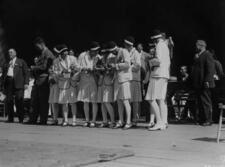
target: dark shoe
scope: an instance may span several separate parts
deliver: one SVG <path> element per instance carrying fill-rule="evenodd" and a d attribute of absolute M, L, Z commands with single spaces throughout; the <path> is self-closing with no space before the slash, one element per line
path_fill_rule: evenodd
<path fill-rule="evenodd" d="M 58 125 L 58 120 L 54 120 L 50 125 L 54 126 Z"/>
<path fill-rule="evenodd" d="M 89 127 L 90 125 L 90 123 L 89 122 L 85 122 L 83 125 L 83 127 Z"/>
<path fill-rule="evenodd" d="M 167 129 L 169 127 L 168 123 L 165 123 L 165 129 Z"/>
<path fill-rule="evenodd" d="M 109 128 L 113 129 L 116 125 L 115 123 L 111 123 L 109 126 Z"/>
<path fill-rule="evenodd" d="M 132 123 L 132 126 L 136 128 L 137 126 L 137 122 L 136 121 Z"/>
<path fill-rule="evenodd" d="M 196 125 L 200 125 L 200 123 L 196 121 L 193 123 Z"/>
<path fill-rule="evenodd" d="M 109 125 L 108 123 L 100 123 L 102 124 L 98 127 L 102 128 L 106 128 L 110 126 Z"/>
<path fill-rule="evenodd" d="M 113 128 L 116 129 L 123 128 L 124 125 L 121 123 L 117 123 L 115 127 Z"/>
<path fill-rule="evenodd" d="M 19 120 L 19 123 L 23 124 L 23 120 Z"/>
<path fill-rule="evenodd" d="M 38 125 L 47 125 L 47 122 L 39 122 Z"/>
<path fill-rule="evenodd" d="M 206 122 L 200 125 L 204 126 L 211 126 L 213 124 L 210 122 Z"/>
<path fill-rule="evenodd" d="M 26 121 L 28 122 L 24 122 L 24 124 L 31 125 L 36 125 L 37 123 L 38 122 L 30 121 Z"/>
<path fill-rule="evenodd" d="M 12 120 L 8 120 L 4 122 L 8 123 L 14 123 L 14 121 Z"/>

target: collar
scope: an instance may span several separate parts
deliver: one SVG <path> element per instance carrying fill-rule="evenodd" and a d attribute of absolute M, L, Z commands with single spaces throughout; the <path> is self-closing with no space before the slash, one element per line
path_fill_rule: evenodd
<path fill-rule="evenodd" d="M 12 64 L 14 64 L 17 58 L 18 57 L 15 57 L 11 60 L 9 61 L 14 63 Z"/>
<path fill-rule="evenodd" d="M 67 61 L 67 60 L 69 56 L 67 54 L 65 58 L 66 59 L 62 59 L 60 55 L 59 58 L 59 60 L 62 61 Z"/>
<path fill-rule="evenodd" d="M 131 53 L 135 51 L 135 50 L 134 46 L 130 51 L 128 50 L 129 53 Z"/>
<path fill-rule="evenodd" d="M 47 50 L 49 49 L 46 47 L 44 47 L 43 51 L 42 49 L 42 54 Z"/>
<path fill-rule="evenodd" d="M 158 42 L 158 43 L 165 42 L 161 37 Z"/>
<path fill-rule="evenodd" d="M 200 55 L 206 51 L 207 50 L 202 50 L 201 53 L 200 51 L 198 55 Z"/>

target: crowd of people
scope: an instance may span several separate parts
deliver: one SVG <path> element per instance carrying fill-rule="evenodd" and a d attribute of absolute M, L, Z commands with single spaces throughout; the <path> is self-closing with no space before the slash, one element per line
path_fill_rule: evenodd
<path fill-rule="evenodd" d="M 31 66 L 29 72 L 26 62 L 22 59 L 17 57 L 17 51 L 13 48 L 8 50 L 10 61 L 3 70 L 4 86 L 3 92 L 6 96 L 5 103 L 8 118 L 7 122 L 14 122 L 14 101 L 20 124 L 24 122 L 24 91 L 28 88 L 29 80 L 29 76 L 35 79 L 31 94 L 30 113 L 28 124 L 37 124 L 38 120 L 40 125 L 46 125 L 48 121 L 49 105 L 51 108 L 53 121 L 51 125 L 59 125 L 58 118 L 61 105 L 63 120 L 61 126 L 68 126 L 69 122 L 68 118 L 69 106 L 71 106 L 72 116 L 72 126 L 77 126 L 77 102 L 83 102 L 83 109 L 85 117 L 84 127 L 97 127 L 96 120 L 99 106 L 101 106 L 102 122 L 99 127 L 103 127 L 128 129 L 137 126 L 140 108 L 140 104 L 144 99 L 150 104 L 150 121 L 148 127 L 149 131 L 162 130 L 168 128 L 168 109 L 166 99 L 168 82 L 170 78 L 170 68 L 174 44 L 171 37 L 167 39 L 166 34 L 156 30 L 151 37 L 151 41 L 149 53 L 144 52 L 142 44 L 135 45 L 135 40 L 132 36 L 128 36 L 123 40 L 124 46 L 120 47 L 113 41 L 106 42 L 100 46 L 98 42 L 91 42 L 88 50 L 81 53 L 77 58 L 72 51 L 65 44 L 61 44 L 54 47 L 53 52 L 48 49 L 44 40 L 39 37 L 35 39 L 34 44 L 41 52 L 40 56 L 34 59 L 34 65 Z M 199 103 L 199 123 L 206 125 L 210 125 L 212 121 L 211 115 L 212 107 L 210 89 L 215 87 L 214 79 L 215 69 L 215 65 L 212 53 L 206 50 L 206 42 L 202 40 L 198 40 L 196 44 L 198 51 L 195 57 L 195 62 L 192 69 L 192 77 L 194 89 L 197 95 Z M 115 120 L 115 114 L 118 109 L 119 120 Z M 112 105 L 115 101 L 117 104 L 117 110 Z M 92 120 L 89 116 L 92 109 Z M 110 119 L 108 122 L 108 114 Z"/>

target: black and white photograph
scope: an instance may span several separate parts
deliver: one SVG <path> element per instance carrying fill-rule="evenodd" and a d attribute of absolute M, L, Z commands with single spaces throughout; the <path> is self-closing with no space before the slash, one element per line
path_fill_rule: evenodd
<path fill-rule="evenodd" d="M 225 167 L 225 16 L 225 0 L 94 0 L 0 0 L 0 167 Z"/>

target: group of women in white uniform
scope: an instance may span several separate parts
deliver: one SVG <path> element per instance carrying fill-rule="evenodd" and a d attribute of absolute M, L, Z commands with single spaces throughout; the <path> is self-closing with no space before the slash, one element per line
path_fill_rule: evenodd
<path fill-rule="evenodd" d="M 59 104 L 62 104 L 63 118 L 62 126 L 68 126 L 68 108 L 71 104 L 72 116 L 72 126 L 76 126 L 77 101 L 83 102 L 83 106 L 85 117 L 85 122 L 82 126 L 89 127 L 96 127 L 96 120 L 98 109 L 98 103 L 101 103 L 101 108 L 103 121 L 100 127 L 120 128 L 129 129 L 137 124 L 137 117 L 139 108 L 139 104 L 142 100 L 140 71 L 141 65 L 141 56 L 134 46 L 134 41 L 133 37 L 128 37 L 124 39 L 124 48 L 119 48 L 114 42 L 110 42 L 101 48 L 101 54 L 99 54 L 100 48 L 99 44 L 96 42 L 92 42 L 88 50 L 80 54 L 78 58 L 69 55 L 67 46 L 62 45 L 56 46 L 54 49 L 59 56 L 54 60 L 53 65 L 50 71 L 50 75 L 49 79 L 50 85 L 50 95 L 49 100 L 53 113 L 54 124 L 58 124 L 57 117 L 58 119 Z M 117 123 L 115 121 L 115 111 L 112 105 L 113 102 L 117 102 L 118 107 L 119 119 Z M 90 102 L 92 106 L 92 120 L 90 120 L 90 116 L 89 114 L 90 110 L 89 106 Z M 133 123 L 131 120 L 131 107 L 133 114 Z M 110 117 L 110 121 L 107 120 L 107 113 Z M 126 121 L 124 118 L 124 108 L 126 115 Z"/>

